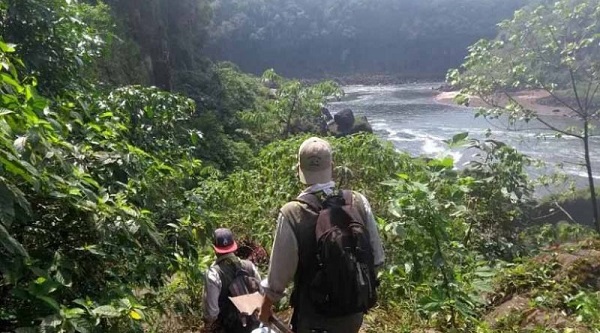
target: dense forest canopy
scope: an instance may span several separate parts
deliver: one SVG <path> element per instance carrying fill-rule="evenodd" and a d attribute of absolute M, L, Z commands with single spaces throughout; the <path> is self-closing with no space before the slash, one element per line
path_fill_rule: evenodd
<path fill-rule="evenodd" d="M 527 2 L 523 0 L 496 1 L 492 0 L 438 0 L 432 1 L 410 0 L 349 0 L 303 0 L 299 1 L 283 0 L 215 0 L 211 6 L 215 14 L 210 29 L 211 36 L 207 51 L 213 58 L 233 61 L 246 71 L 259 73 L 271 67 L 285 75 L 313 77 L 359 73 L 403 74 L 409 76 L 443 76 L 448 68 L 458 66 L 466 54 L 466 47 L 481 38 L 496 36 L 496 23 L 511 16 L 515 9 L 522 7 Z"/>

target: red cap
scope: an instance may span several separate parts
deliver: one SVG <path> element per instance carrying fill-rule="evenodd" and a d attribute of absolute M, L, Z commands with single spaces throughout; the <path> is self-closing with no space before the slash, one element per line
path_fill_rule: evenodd
<path fill-rule="evenodd" d="M 238 248 L 237 244 L 234 239 L 233 234 L 230 229 L 224 228 L 220 228 L 214 231 L 214 240 L 213 247 L 215 252 L 219 254 L 225 254 L 235 252 Z"/>

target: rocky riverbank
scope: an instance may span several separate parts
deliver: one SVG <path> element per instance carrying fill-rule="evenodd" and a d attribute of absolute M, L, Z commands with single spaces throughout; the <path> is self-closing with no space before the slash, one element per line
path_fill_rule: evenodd
<path fill-rule="evenodd" d="M 438 74 L 359 74 L 343 75 L 328 75 L 311 78 L 302 78 L 301 81 L 308 83 L 315 83 L 324 80 L 332 80 L 343 86 L 348 85 L 363 85 L 367 86 L 390 85 L 396 85 L 414 83 L 441 82 L 444 78 Z"/>
<path fill-rule="evenodd" d="M 514 99 L 524 107 L 528 109 L 534 110 L 537 114 L 547 116 L 562 116 L 569 117 L 574 116 L 574 112 L 568 108 L 555 102 L 556 103 L 548 103 L 548 100 L 553 97 L 546 91 L 542 90 L 526 90 L 517 92 L 510 93 L 510 97 Z M 449 105 L 456 105 L 454 98 L 458 95 L 458 91 L 441 91 L 434 99 L 439 103 Z M 488 107 L 491 106 L 477 96 L 470 96 L 469 107 Z M 508 103 L 509 97 L 498 95 L 492 97 L 497 104 L 501 105 L 505 105 Z"/>

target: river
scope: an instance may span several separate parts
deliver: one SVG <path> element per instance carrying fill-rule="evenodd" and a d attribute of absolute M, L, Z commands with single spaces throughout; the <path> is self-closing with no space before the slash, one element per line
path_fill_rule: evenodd
<path fill-rule="evenodd" d="M 358 116 L 366 115 L 377 135 L 392 142 L 398 150 L 405 151 L 416 156 L 422 155 L 430 157 L 437 157 L 450 155 L 454 157 L 456 167 L 462 168 L 472 159 L 474 152 L 466 149 L 449 149 L 443 141 L 461 132 L 468 132 L 470 138 L 485 139 L 487 131 L 491 130 L 490 139 L 499 140 L 517 148 L 521 152 L 532 158 L 545 161 L 546 167 L 529 168 L 531 175 L 549 174 L 558 171 L 566 174 L 580 186 L 585 186 L 587 174 L 583 165 L 583 145 L 580 139 L 570 137 L 556 138 L 539 123 L 520 123 L 510 128 L 506 119 L 490 120 L 475 117 L 476 109 L 439 103 L 434 99 L 438 92 L 432 89 L 441 83 L 413 84 L 387 86 L 344 86 L 345 96 L 339 101 L 330 103 L 329 107 L 333 114 L 349 107 Z M 595 168 L 595 179 L 600 179 L 600 139 L 595 137 L 592 141 L 592 164 Z M 577 125 L 577 120 L 568 117 L 550 116 L 546 118 L 554 124 L 563 128 Z"/>

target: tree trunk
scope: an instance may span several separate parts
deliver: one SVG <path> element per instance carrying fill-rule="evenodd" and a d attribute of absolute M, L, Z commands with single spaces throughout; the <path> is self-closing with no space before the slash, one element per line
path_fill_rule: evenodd
<path fill-rule="evenodd" d="M 286 125 L 285 138 L 288 138 L 290 134 L 292 129 L 291 126 L 292 119 L 295 107 L 296 107 L 297 99 L 295 96 L 287 118 Z"/>
<path fill-rule="evenodd" d="M 584 138 L 583 136 L 584 145 L 585 161 L 588 177 L 591 199 L 592 206 L 595 226 L 596 226 L 596 231 L 600 233 L 600 220 L 598 214 L 597 200 L 595 191 L 595 187 L 592 168 L 590 157 L 589 136 L 589 124 L 586 119 L 584 122 Z"/>

